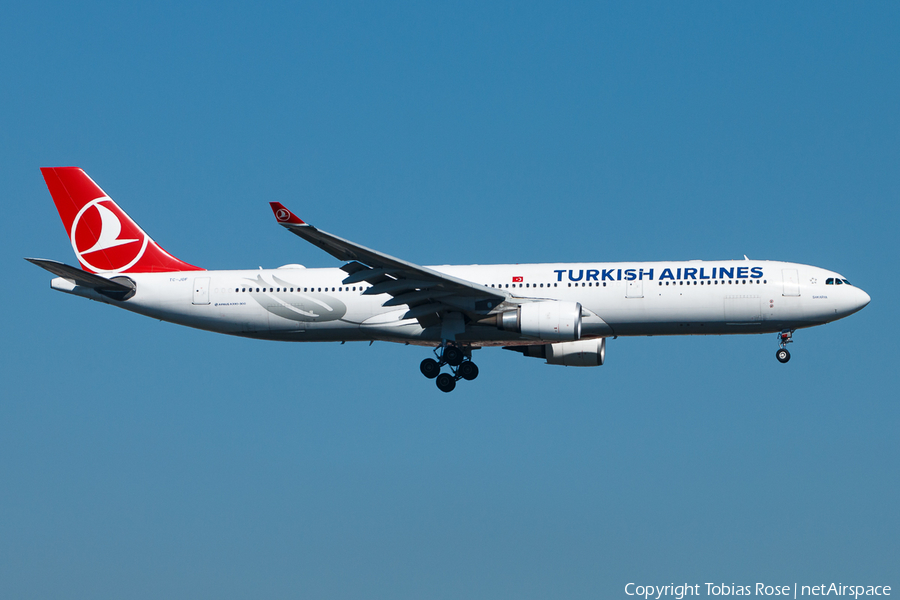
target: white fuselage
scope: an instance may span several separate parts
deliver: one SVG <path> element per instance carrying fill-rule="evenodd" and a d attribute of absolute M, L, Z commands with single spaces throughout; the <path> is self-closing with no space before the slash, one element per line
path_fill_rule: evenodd
<path fill-rule="evenodd" d="M 436 271 L 508 292 L 513 297 L 579 302 L 584 308 L 582 338 L 619 336 L 766 333 L 810 327 L 839 319 L 859 310 L 870 301 L 865 291 L 845 283 L 825 283 L 829 280 L 844 280 L 839 274 L 812 266 L 783 262 L 744 260 L 740 261 L 711 261 L 440 266 L 430 267 Z M 404 319 L 408 306 L 381 306 L 391 296 L 363 294 L 370 284 L 342 285 L 348 273 L 338 268 L 308 269 L 296 265 L 275 269 L 127 274 L 137 287 L 134 296 L 122 302 L 114 300 L 62 278 L 53 279 L 52 287 L 163 320 L 211 331 L 254 338 L 289 341 L 341 341 L 380 340 L 429 345 L 441 344 L 441 326 L 423 328 L 416 319 Z M 470 323 L 456 340 L 476 346 L 531 344 L 539 340 L 489 326 Z"/>

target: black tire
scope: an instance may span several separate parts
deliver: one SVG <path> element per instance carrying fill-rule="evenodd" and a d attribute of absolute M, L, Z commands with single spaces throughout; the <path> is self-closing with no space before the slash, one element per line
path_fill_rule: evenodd
<path fill-rule="evenodd" d="M 447 346 L 444 350 L 442 357 L 445 362 L 451 366 L 455 367 L 460 365 L 463 361 L 465 357 L 462 351 L 458 348 L 454 346 Z"/>
<path fill-rule="evenodd" d="M 441 373 L 436 379 L 436 384 L 438 388 L 443 392 L 447 393 L 452 392 L 456 385 L 456 381 L 453 376 L 447 373 Z"/>
<path fill-rule="evenodd" d="M 787 363 L 790 359 L 790 354 L 788 350 L 784 349 L 779 349 L 776 353 L 777 360 L 781 363 Z"/>
<path fill-rule="evenodd" d="M 458 369 L 459 376 L 466 380 L 470 381 L 475 379 L 480 372 L 476 364 L 470 361 L 466 361 L 461 363 Z"/>
<path fill-rule="evenodd" d="M 440 365 L 435 359 L 427 358 L 420 363 L 420 370 L 425 377 L 429 379 L 435 379 L 440 373 Z"/>

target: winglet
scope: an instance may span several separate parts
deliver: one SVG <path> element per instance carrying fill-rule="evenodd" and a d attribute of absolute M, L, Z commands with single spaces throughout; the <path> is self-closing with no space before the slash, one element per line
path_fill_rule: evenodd
<path fill-rule="evenodd" d="M 281 202 L 270 202 L 270 205 L 277 220 L 280 224 L 289 225 L 303 225 L 307 224 L 280 203 Z"/>

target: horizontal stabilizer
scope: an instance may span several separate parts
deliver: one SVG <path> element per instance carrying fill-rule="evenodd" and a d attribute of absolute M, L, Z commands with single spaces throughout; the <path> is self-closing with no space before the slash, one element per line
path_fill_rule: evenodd
<path fill-rule="evenodd" d="M 58 276 L 69 280 L 80 286 L 91 288 L 111 296 L 116 295 L 127 295 L 134 291 L 134 287 L 106 278 L 60 262 L 46 259 L 24 258 L 28 261 Z"/>

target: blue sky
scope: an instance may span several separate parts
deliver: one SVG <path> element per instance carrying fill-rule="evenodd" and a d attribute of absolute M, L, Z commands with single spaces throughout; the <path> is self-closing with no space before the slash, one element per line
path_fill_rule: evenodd
<path fill-rule="evenodd" d="M 900 462 L 896 315 L 900 169 L 900 9 L 892 3 L 794 5 L 530 3 L 387 4 L 95 3 L 81 6 L 49 2 L 8 6 L 0 23 L 0 148 L 6 215 L 0 223 L 6 286 L 0 413 L 0 595 L 12 598 L 624 598 L 625 583 L 851 583 L 900 586 Z M 480 378 L 445 396 L 417 372 L 424 350 L 391 344 L 293 345 L 230 338 L 161 323 L 49 290 L 47 274 L 22 260 L 26 255 L 75 262 L 38 168 L 80 165 L 167 250 L 187 261 L 210 269 L 340 264 L 276 226 L 266 203 L 276 199 L 327 231 L 421 264 L 751 258 L 795 261 L 838 270 L 874 298 L 865 310 L 843 321 L 796 333 L 790 365 L 776 363 L 774 336 L 611 339 L 603 368 L 566 369 L 498 350 L 478 351 Z"/>

